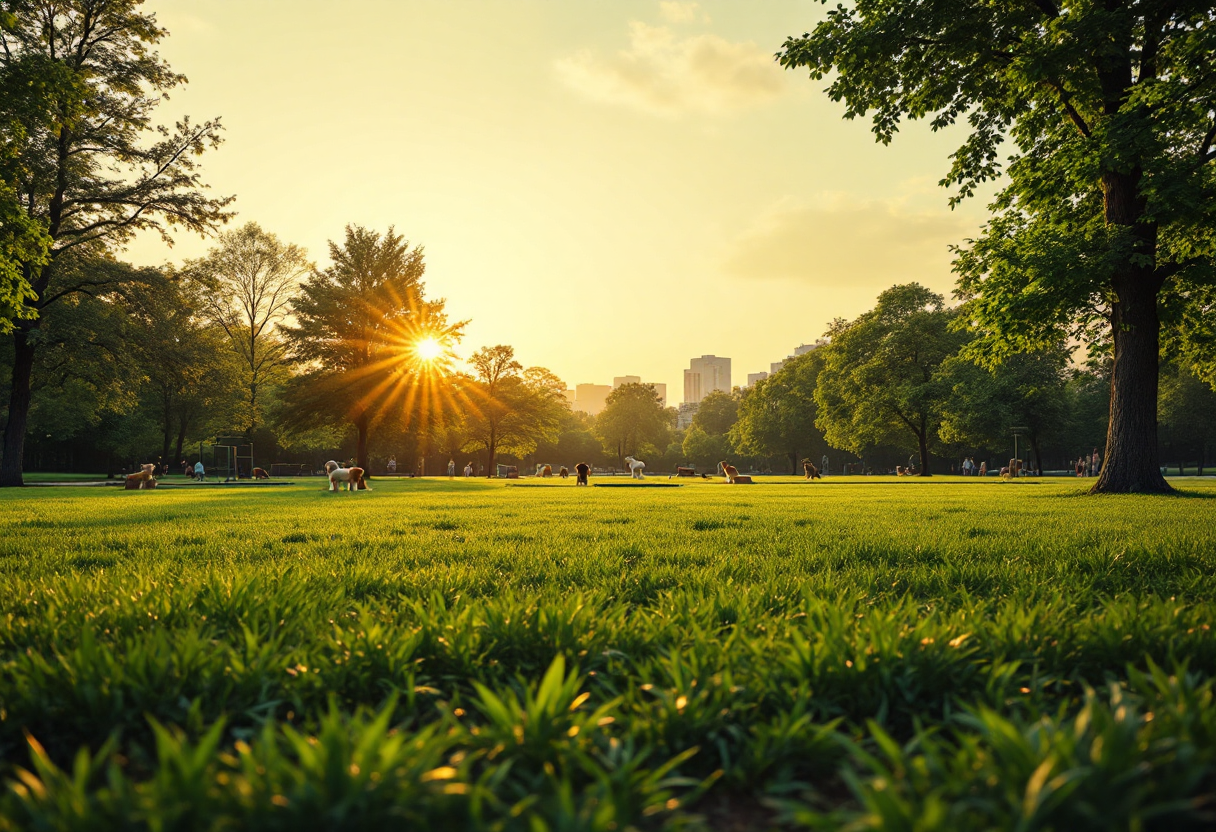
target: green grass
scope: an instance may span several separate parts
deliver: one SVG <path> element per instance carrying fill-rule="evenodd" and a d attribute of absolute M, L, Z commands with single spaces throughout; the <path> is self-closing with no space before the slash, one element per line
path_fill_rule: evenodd
<path fill-rule="evenodd" d="M 697 481 L 671 489 L 579 489 L 568 483 L 413 480 L 373 482 L 374 492 L 328 494 L 316 480 L 276 489 L 38 489 L 0 492 L 0 778 L 0 829 L 366 829 L 381 828 L 588 829 L 745 827 L 888 829 L 1208 829 L 1216 818 L 1216 709 L 1211 701 L 1216 660 L 1216 484 L 1179 479 L 1177 497 L 1084 497 L 1079 482 L 854 479 L 809 484 L 771 478 L 749 488 Z"/>

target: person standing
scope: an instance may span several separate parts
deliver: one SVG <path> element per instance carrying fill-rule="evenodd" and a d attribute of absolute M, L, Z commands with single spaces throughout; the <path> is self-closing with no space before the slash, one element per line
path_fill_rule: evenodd
<path fill-rule="evenodd" d="M 201 459 L 194 465 L 194 473 L 195 479 L 199 482 L 205 482 L 205 469 Z"/>
<path fill-rule="evenodd" d="M 449 479 L 453 479 L 455 475 L 456 468 L 456 464 L 452 458 L 450 458 L 447 467 L 447 475 Z"/>
<path fill-rule="evenodd" d="M 463 472 L 465 478 L 471 478 L 474 474 L 474 469 L 471 461 L 466 464 Z"/>
<path fill-rule="evenodd" d="M 1091 475 L 1095 477 L 1099 475 L 1101 463 L 1101 457 L 1096 447 L 1095 449 L 1094 447 L 1091 458 Z"/>
<path fill-rule="evenodd" d="M 827 475 L 829 472 L 829 458 L 825 453 L 821 458 L 821 462 L 820 475 Z"/>
<path fill-rule="evenodd" d="M 985 477 L 987 473 L 987 461 L 982 461 L 980 465 L 979 472 L 979 477 Z"/>
<path fill-rule="evenodd" d="M 395 474 L 397 469 L 397 463 L 395 459 L 395 456 L 391 456 L 387 463 L 386 467 L 389 474 Z"/>

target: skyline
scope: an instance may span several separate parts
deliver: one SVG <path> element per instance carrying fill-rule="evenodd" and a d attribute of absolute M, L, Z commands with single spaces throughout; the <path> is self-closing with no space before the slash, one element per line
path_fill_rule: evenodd
<path fill-rule="evenodd" d="M 453 318 L 472 320 L 458 355 L 495 343 L 511 344 L 524 364 L 546 366 L 573 387 L 631 373 L 682 390 L 682 369 L 691 355 L 731 355 L 742 379 L 819 337 L 834 317 L 856 317 L 889 285 L 916 280 L 943 294 L 953 287 L 947 246 L 974 234 L 985 216 L 983 195 L 951 212 L 937 183 L 958 136 L 912 124 L 893 146 L 876 145 L 865 120 L 851 121 L 803 73 L 783 72 L 771 58 L 786 37 L 808 30 L 825 12 L 815 1 L 795 0 L 747 10 L 725 3 L 629 2 L 559 7 L 531 0 L 516 3 L 352 2 L 336 20 L 318 3 L 153 0 L 149 5 L 170 32 L 159 51 L 192 81 L 162 107 L 161 119 L 223 117 L 227 142 L 203 158 L 205 179 L 216 194 L 236 194 L 237 224 L 254 220 L 324 265 L 328 239 L 339 239 L 347 222 L 383 231 L 390 225 L 427 250 L 427 293 L 446 299 Z M 180 235 L 173 250 L 145 236 L 125 256 L 143 266 L 203 255 L 213 241 Z M 326 44 L 322 60 L 300 43 Z"/>

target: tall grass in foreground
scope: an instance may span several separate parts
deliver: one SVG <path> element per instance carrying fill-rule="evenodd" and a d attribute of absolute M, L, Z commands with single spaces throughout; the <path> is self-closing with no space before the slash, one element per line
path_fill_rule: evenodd
<path fill-rule="evenodd" d="M 389 823 L 449 828 L 602 829 L 698 827 L 724 799 L 743 803 L 753 824 L 870 829 L 1200 829 L 1216 824 L 1216 717 L 1213 712 L 1216 488 L 1196 482 L 1175 498 L 1082 498 L 1072 482 L 838 482 L 643 490 L 430 482 L 377 483 L 371 493 L 329 495 L 315 483 L 274 491 L 174 491 L 135 493 L 83 488 L 0 494 L 0 753 L 7 790 L 0 802 L 0 829 L 380 828 Z"/>

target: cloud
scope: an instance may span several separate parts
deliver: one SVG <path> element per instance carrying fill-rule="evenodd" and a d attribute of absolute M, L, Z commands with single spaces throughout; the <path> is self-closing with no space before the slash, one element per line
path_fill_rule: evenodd
<path fill-rule="evenodd" d="M 662 0 L 659 4 L 661 16 L 671 23 L 682 23 L 696 20 L 700 5 L 696 2 L 680 2 L 680 0 Z"/>
<path fill-rule="evenodd" d="M 940 286 L 951 281 L 949 246 L 976 234 L 977 226 L 963 217 L 942 211 L 920 213 L 901 201 L 865 201 L 839 194 L 828 194 L 809 202 L 787 199 L 776 204 L 729 244 L 722 262 L 725 273 L 744 278 L 793 280 L 823 288 L 882 287 L 913 281 Z"/>
<path fill-rule="evenodd" d="M 659 115 L 698 113 L 719 114 L 757 104 L 775 97 L 783 90 L 786 80 L 771 55 L 752 42 L 731 42 L 712 34 L 679 37 L 666 26 L 651 26 L 637 21 L 630 23 L 629 47 L 608 58 L 585 50 L 557 61 L 555 67 L 558 77 L 569 87 L 595 100 L 624 105 Z"/>

